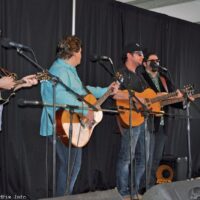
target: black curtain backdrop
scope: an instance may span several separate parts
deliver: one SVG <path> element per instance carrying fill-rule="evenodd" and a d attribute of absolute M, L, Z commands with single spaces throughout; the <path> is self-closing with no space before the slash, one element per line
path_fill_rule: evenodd
<path fill-rule="evenodd" d="M 141 9 L 111 0 L 77 0 L 76 19 L 76 35 L 83 40 L 83 58 L 82 63 L 78 68 L 79 75 L 85 84 L 105 86 L 112 82 L 113 77 L 101 66 L 88 60 L 91 55 L 105 55 L 111 57 L 117 70 L 122 66 L 121 59 L 122 49 L 127 42 L 138 42 L 150 51 L 155 51 L 160 55 L 162 65 L 168 67 L 178 89 L 189 83 L 193 83 L 198 94 L 200 83 L 200 58 L 199 54 L 200 38 L 200 29 L 199 25 Z M 45 138 L 39 136 L 41 108 L 37 107 L 18 107 L 17 102 L 20 98 L 40 100 L 40 85 L 31 88 L 20 90 L 4 108 L 3 117 L 3 130 L 0 134 L 0 194 L 24 194 L 32 198 L 46 197 L 52 193 L 52 166 L 50 158 L 46 168 L 46 154 L 51 158 L 52 148 L 46 142 Z M 42 0 L 0 0 L 0 28 L 4 37 L 10 38 L 14 41 L 30 46 L 34 49 L 39 63 L 45 68 L 49 68 L 54 59 L 57 42 L 63 35 L 71 33 L 72 9 L 72 0 Z M 114 114 L 104 113 L 104 117 L 101 123 L 97 126 L 89 143 L 83 150 L 82 167 L 74 189 L 74 193 L 108 189 L 115 187 L 115 168 L 120 142 L 120 137 Z M 169 137 L 166 146 L 165 153 L 183 157 L 187 156 L 186 123 L 185 115 L 185 111 L 171 110 L 171 112 L 182 116 L 171 118 Z M 6 50 L 0 47 L 0 65 L 18 74 L 19 78 L 38 71 L 35 67 L 22 57 L 14 49 Z M 191 136 L 193 169 L 193 177 L 200 175 L 199 128 L 200 114 L 191 103 Z M 113 107 L 114 102 L 109 98 L 102 107 Z M 111 70 L 109 63 L 105 62 L 106 66 Z M 198 99 L 196 104 L 200 106 Z"/>

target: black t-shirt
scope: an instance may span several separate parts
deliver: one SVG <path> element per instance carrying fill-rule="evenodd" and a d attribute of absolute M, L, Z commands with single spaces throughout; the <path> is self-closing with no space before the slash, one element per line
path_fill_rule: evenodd
<path fill-rule="evenodd" d="M 142 76 L 142 75 L 133 72 L 128 70 L 127 67 L 124 66 L 124 67 L 118 70 L 121 75 L 122 73 L 123 79 L 123 83 L 121 85 L 120 89 L 128 89 L 133 90 L 137 92 L 143 92 L 148 86 L 148 85 Z"/>

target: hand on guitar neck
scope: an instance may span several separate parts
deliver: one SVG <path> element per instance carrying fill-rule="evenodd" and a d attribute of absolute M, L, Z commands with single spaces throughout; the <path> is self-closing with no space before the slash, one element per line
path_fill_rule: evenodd
<path fill-rule="evenodd" d="M 36 85 L 38 82 L 37 78 L 36 80 L 36 75 L 29 75 L 24 77 L 20 80 L 15 81 L 13 78 L 14 77 L 7 76 L 3 76 L 5 77 L 0 78 L 0 88 L 5 90 L 9 90 L 13 89 L 15 91 L 23 87 L 31 87 L 32 85 Z"/>
<path fill-rule="evenodd" d="M 29 75 L 22 78 L 21 80 L 15 81 L 14 91 L 15 91 L 23 87 L 30 87 L 34 85 L 37 85 L 38 83 L 38 82 L 37 78 L 35 74 L 31 75 Z"/>
<path fill-rule="evenodd" d="M 195 100 L 192 96 L 192 94 L 190 94 L 190 88 L 188 89 L 186 89 L 182 91 L 178 89 L 176 90 L 176 94 L 178 95 L 175 96 L 170 98 L 170 99 L 174 99 L 181 98 L 187 96 L 187 97 L 190 101 L 194 101 Z"/>
<path fill-rule="evenodd" d="M 117 82 L 113 82 L 109 85 L 108 89 L 107 93 L 109 94 L 107 95 L 113 95 L 117 93 L 119 87 L 119 83 Z M 90 110 L 88 110 L 88 114 L 85 116 L 89 123 L 89 127 L 91 128 L 94 124 L 95 123 L 94 116 L 94 111 Z M 96 106 L 97 108 L 101 108 L 97 105 Z"/>
<path fill-rule="evenodd" d="M 111 95 L 115 95 L 118 91 L 120 84 L 119 82 L 112 82 L 109 86 L 108 88 L 112 91 L 110 94 Z"/>

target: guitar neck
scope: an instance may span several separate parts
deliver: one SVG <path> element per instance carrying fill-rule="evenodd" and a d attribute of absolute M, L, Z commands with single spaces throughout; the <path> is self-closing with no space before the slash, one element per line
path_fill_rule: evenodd
<path fill-rule="evenodd" d="M 35 74 L 35 78 L 40 81 L 45 80 L 50 80 L 50 77 L 47 72 L 39 72 Z M 26 81 L 22 79 L 18 80 L 16 80 L 15 83 L 15 87 L 16 87 L 21 84 L 26 83 Z"/>
<path fill-rule="evenodd" d="M 179 98 L 164 100 L 165 101 L 161 101 L 161 106 L 164 106 L 177 103 L 182 102 L 185 100 L 184 97 L 179 97 Z M 190 96 L 194 98 L 194 99 L 199 98 L 200 98 L 200 93 Z"/>
<path fill-rule="evenodd" d="M 19 85 L 27 82 L 21 79 L 20 80 L 16 80 L 15 83 L 14 88 L 15 88 Z"/>
<path fill-rule="evenodd" d="M 16 80 L 15 83 L 15 87 L 20 84 L 26 83 L 27 82 L 21 79 L 20 80 Z"/>
<path fill-rule="evenodd" d="M 97 107 L 102 105 L 107 98 L 109 97 L 112 92 L 112 89 L 108 89 L 108 90 L 102 97 L 98 99 L 95 105 L 96 107 L 97 105 Z"/>
<path fill-rule="evenodd" d="M 173 93 L 169 93 L 165 95 L 155 97 L 155 98 L 150 99 L 151 103 L 155 103 L 161 101 L 162 101 L 171 97 L 173 97 L 177 95 L 177 92 L 171 92 Z"/>

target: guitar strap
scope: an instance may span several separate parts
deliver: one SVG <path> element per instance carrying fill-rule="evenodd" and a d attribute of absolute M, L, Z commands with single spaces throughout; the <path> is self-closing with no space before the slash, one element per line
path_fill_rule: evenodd
<path fill-rule="evenodd" d="M 160 79 L 163 86 L 166 92 L 168 92 L 168 87 L 167 86 L 166 79 L 164 77 L 160 76 Z"/>

